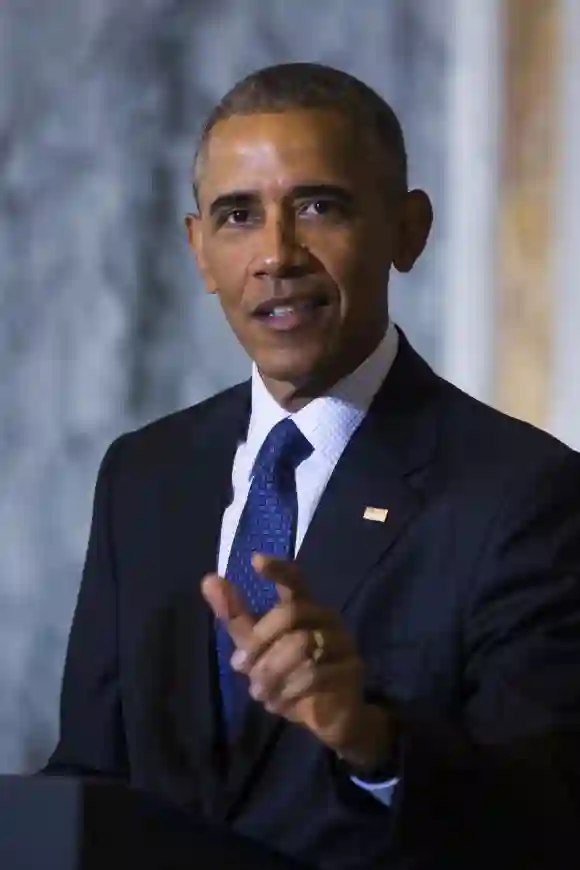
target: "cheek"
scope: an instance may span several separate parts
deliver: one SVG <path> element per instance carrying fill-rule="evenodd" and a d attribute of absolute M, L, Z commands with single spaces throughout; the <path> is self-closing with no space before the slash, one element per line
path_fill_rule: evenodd
<path fill-rule="evenodd" d="M 206 268 L 208 276 L 215 290 L 219 295 L 224 308 L 233 308 L 241 300 L 247 282 L 248 268 L 248 258 L 242 246 L 233 246 L 221 245 L 219 247 L 210 245 L 206 251 Z"/>
<path fill-rule="evenodd" d="M 377 228 L 361 221 L 347 228 L 343 231 L 338 230 L 323 238 L 313 236 L 309 241 L 312 253 L 317 257 L 336 284 L 342 289 L 360 286 L 362 282 L 377 281 L 377 276 L 384 275 L 390 263 L 391 240 L 383 233 L 378 232 Z"/>
<path fill-rule="evenodd" d="M 357 278 L 360 285 L 363 281 L 371 294 L 374 291 L 381 293 L 386 289 L 389 272 L 392 265 L 392 237 L 387 228 L 381 232 L 375 227 L 370 227 L 360 245 L 357 266 Z"/>
<path fill-rule="evenodd" d="M 305 240 L 311 254 L 337 287 L 342 289 L 344 285 L 349 283 L 352 275 L 359 270 L 360 250 L 357 240 L 352 233 L 345 233 L 335 232 L 331 234 L 312 234 L 310 238 Z"/>
<path fill-rule="evenodd" d="M 364 239 L 349 240 L 343 244 L 335 246 L 330 254 L 325 259 L 324 265 L 326 270 L 335 284 L 339 289 L 343 306 L 349 309 L 361 307 L 356 303 L 363 298 L 367 298 L 384 286 L 390 260 L 385 255 L 385 250 L 379 246 L 375 249 Z"/>

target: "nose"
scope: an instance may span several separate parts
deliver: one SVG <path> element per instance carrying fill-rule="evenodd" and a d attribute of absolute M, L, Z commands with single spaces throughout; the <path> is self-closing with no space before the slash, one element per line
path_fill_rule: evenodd
<path fill-rule="evenodd" d="M 301 243 L 297 237 L 296 228 L 291 217 L 281 214 L 268 217 L 259 233 L 259 245 L 255 265 L 254 273 L 256 277 L 283 278 L 297 277 L 308 271 L 310 258 L 308 252 L 307 246 Z"/>

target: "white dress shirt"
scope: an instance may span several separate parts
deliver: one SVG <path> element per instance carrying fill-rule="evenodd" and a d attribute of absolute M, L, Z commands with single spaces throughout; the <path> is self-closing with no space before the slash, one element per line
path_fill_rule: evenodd
<path fill-rule="evenodd" d="M 218 558 L 218 573 L 225 576 L 229 556 L 237 528 L 250 488 L 254 463 L 261 447 L 272 428 L 281 420 L 289 415 L 312 446 L 314 451 L 297 467 L 296 478 L 298 511 L 295 550 L 295 556 L 301 545 L 311 520 L 334 468 L 352 436 L 363 420 L 374 397 L 390 370 L 398 352 L 399 337 L 395 325 L 390 322 L 384 337 L 373 353 L 352 373 L 333 387 L 328 394 L 314 399 L 298 411 L 290 414 L 276 402 L 267 389 L 256 367 L 252 371 L 251 413 L 246 441 L 239 445 L 234 460 L 232 473 L 233 499 L 223 515 Z M 371 792 L 382 803 L 390 804 L 397 780 L 373 785 L 354 779 L 357 785 Z"/>

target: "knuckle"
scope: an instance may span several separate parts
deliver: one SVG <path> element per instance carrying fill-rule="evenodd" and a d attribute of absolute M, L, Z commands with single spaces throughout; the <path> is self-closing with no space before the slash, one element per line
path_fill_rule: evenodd
<path fill-rule="evenodd" d="M 297 638 L 298 650 L 302 658 L 309 658 L 311 642 L 309 632 L 303 630 L 297 633 Z"/>
<path fill-rule="evenodd" d="M 260 662 L 253 667 L 250 675 L 252 680 L 261 683 L 267 680 L 268 676 L 268 666 L 264 662 Z"/>
<path fill-rule="evenodd" d="M 294 684 L 296 686 L 301 690 L 309 686 L 313 683 L 317 676 L 316 669 L 311 661 L 309 660 L 304 662 L 296 673 Z"/>
<path fill-rule="evenodd" d="M 297 622 L 299 617 L 299 610 L 296 601 L 289 601 L 284 609 L 285 623 L 286 627 L 290 627 L 295 626 Z"/>
<path fill-rule="evenodd" d="M 261 658 L 258 661 L 251 670 L 250 676 L 253 681 L 266 682 L 270 680 L 274 671 L 272 660 L 270 655 L 266 655 Z"/>

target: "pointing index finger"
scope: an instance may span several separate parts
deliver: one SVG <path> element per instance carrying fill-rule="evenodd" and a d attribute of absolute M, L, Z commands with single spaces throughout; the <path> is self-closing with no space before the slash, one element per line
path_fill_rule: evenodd
<path fill-rule="evenodd" d="M 294 561 L 285 560 L 261 553 L 254 553 L 252 557 L 252 564 L 258 574 L 276 585 L 281 602 L 286 602 L 299 598 L 304 599 L 308 598 L 307 591 L 299 571 L 298 567 Z"/>

